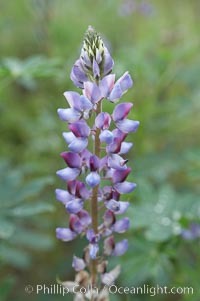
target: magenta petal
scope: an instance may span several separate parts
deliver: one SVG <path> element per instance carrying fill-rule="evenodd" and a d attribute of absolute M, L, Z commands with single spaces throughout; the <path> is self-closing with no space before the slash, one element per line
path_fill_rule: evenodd
<path fill-rule="evenodd" d="M 92 188 L 96 186 L 100 183 L 100 177 L 98 173 L 96 172 L 91 172 L 86 178 L 86 183 Z"/>
<path fill-rule="evenodd" d="M 139 122 L 139 121 L 130 120 L 128 119 L 123 119 L 125 120 L 120 120 L 116 122 L 116 125 L 122 132 L 127 133 L 132 132 L 136 132 L 137 129 L 140 123 Z"/>
<path fill-rule="evenodd" d="M 111 131 L 107 130 L 103 130 L 100 135 L 99 137 L 101 142 L 103 142 L 107 144 L 111 144 L 113 142 L 114 136 L 113 138 L 113 133 Z"/>
<path fill-rule="evenodd" d="M 84 270 L 84 269 L 86 265 L 83 259 L 75 256 L 73 256 L 73 258 L 72 267 L 76 270 L 74 271 L 79 271 Z"/>
<path fill-rule="evenodd" d="M 76 233 L 67 228 L 56 228 L 56 237 L 61 240 L 66 241 L 70 241 L 74 239 L 77 235 Z"/>
<path fill-rule="evenodd" d="M 131 148 L 132 148 L 133 144 L 134 143 L 128 142 L 123 142 L 122 141 L 120 150 L 119 154 L 122 155 L 120 154 L 124 154 L 128 153 Z"/>
<path fill-rule="evenodd" d="M 79 169 L 75 168 L 70 168 L 68 167 L 57 171 L 56 173 L 61 179 L 65 181 L 69 181 L 73 180 L 79 175 L 80 171 Z"/>
<path fill-rule="evenodd" d="M 83 201 L 80 199 L 73 199 L 73 200 L 68 202 L 65 207 L 66 207 L 67 211 L 71 214 L 71 213 L 76 214 L 83 208 Z"/>
<path fill-rule="evenodd" d="M 115 224 L 113 226 L 113 230 L 118 233 L 123 233 L 129 228 L 130 224 L 129 218 L 127 217 L 124 218 L 119 220 L 115 222 Z"/>
<path fill-rule="evenodd" d="M 72 196 L 68 191 L 60 189 L 56 189 L 55 191 L 56 195 L 56 199 L 64 204 L 65 204 L 71 200 L 72 198 Z"/>
<path fill-rule="evenodd" d="M 125 239 L 121 241 L 116 244 L 113 253 L 112 251 L 112 255 L 116 256 L 120 256 L 124 254 L 127 251 L 128 247 L 128 241 L 129 240 Z"/>
<path fill-rule="evenodd" d="M 76 138 L 69 144 L 68 148 L 69 146 L 70 151 L 77 153 L 81 152 L 87 147 L 88 143 L 88 139 L 86 138 Z"/>
<path fill-rule="evenodd" d="M 108 97 L 108 96 L 110 93 L 114 85 L 115 77 L 115 75 L 114 74 L 110 74 L 106 76 L 102 79 L 102 82 L 101 80 L 99 86 L 101 93 L 102 97 Z"/>
<path fill-rule="evenodd" d="M 133 183 L 125 181 L 125 182 L 120 183 L 116 183 L 114 186 L 114 187 L 120 194 L 129 193 L 133 191 L 136 187 L 137 186 L 136 183 Z"/>
<path fill-rule="evenodd" d="M 99 88 L 97 85 L 98 84 L 93 83 L 89 81 L 88 81 L 84 83 L 84 94 L 93 104 L 97 102 L 102 98 L 100 89 Z"/>
<path fill-rule="evenodd" d="M 93 73 L 95 78 L 99 77 L 100 75 L 100 71 L 99 66 L 96 61 L 97 60 L 93 59 Z"/>
<path fill-rule="evenodd" d="M 122 104 L 118 104 L 115 108 L 112 115 L 114 121 L 122 120 L 126 118 L 130 111 L 133 105 L 132 103 L 120 103 Z"/>
<path fill-rule="evenodd" d="M 122 90 L 120 84 L 116 82 L 108 98 L 108 100 L 110 100 L 112 102 L 117 102 L 121 97 L 123 93 L 122 94 Z"/>
<path fill-rule="evenodd" d="M 121 182 L 123 182 L 127 177 L 131 171 L 131 168 L 126 168 L 128 169 L 120 170 L 115 170 L 113 174 L 112 181 L 115 184 Z"/>
<path fill-rule="evenodd" d="M 99 128 L 103 130 L 108 129 L 110 127 L 111 119 L 110 114 L 106 112 L 103 112 L 99 113 L 95 120 L 95 124 L 97 128 Z"/>
<path fill-rule="evenodd" d="M 70 214 L 70 216 L 69 225 L 71 230 L 74 231 L 79 234 L 83 231 L 84 228 L 78 216 L 74 214 Z"/>
<path fill-rule="evenodd" d="M 64 95 L 67 100 L 69 105 L 70 105 L 70 107 L 79 111 L 80 111 L 80 94 L 76 92 L 72 91 L 68 91 L 64 92 Z"/>
<path fill-rule="evenodd" d="M 63 152 L 62 151 L 61 156 L 65 161 L 69 167 L 74 168 L 80 168 L 81 166 L 82 161 L 80 157 L 77 153 L 69 152 Z"/>
<path fill-rule="evenodd" d="M 79 121 L 69 124 L 69 128 L 73 133 L 76 137 L 80 137 L 85 138 L 89 136 L 90 132 L 90 128 L 85 121 L 86 120 L 79 120 Z"/>
<path fill-rule="evenodd" d="M 84 200 L 89 198 L 90 194 L 89 190 L 88 190 L 83 182 L 77 181 L 76 190 L 75 195 L 76 193 L 76 196 L 83 199 Z"/>
<path fill-rule="evenodd" d="M 100 161 L 98 157 L 96 155 L 92 155 L 90 158 L 89 162 L 90 170 L 92 171 L 96 171 L 98 170 L 100 165 Z"/>

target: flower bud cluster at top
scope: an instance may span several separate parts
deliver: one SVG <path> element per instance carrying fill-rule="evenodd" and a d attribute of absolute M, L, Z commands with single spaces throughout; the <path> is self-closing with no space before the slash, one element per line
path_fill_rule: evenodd
<path fill-rule="evenodd" d="M 84 250 L 83 258 L 74 256 L 72 266 L 78 273 L 78 278 L 85 277 L 87 283 L 95 285 L 101 283 L 111 285 L 120 272 L 118 266 L 110 272 L 106 272 L 107 256 L 119 256 L 124 254 L 128 247 L 128 239 L 123 239 L 118 242 L 115 241 L 114 233 L 124 233 L 129 227 L 129 219 L 125 217 L 118 217 L 125 213 L 129 206 L 129 202 L 120 200 L 120 195 L 132 192 L 137 185 L 126 180 L 131 170 L 127 165 L 127 160 L 123 157 L 132 147 L 134 143 L 125 141 L 128 133 L 136 131 L 139 125 L 138 121 L 128 119 L 127 117 L 133 105 L 131 102 L 117 104 L 114 108 L 112 114 L 102 111 L 102 102 L 106 100 L 114 104 L 118 102 L 123 95 L 133 84 L 131 77 L 127 71 L 116 82 L 115 74 L 111 74 L 114 62 L 109 52 L 100 37 L 93 28 L 89 27 L 84 40 L 80 57 L 75 63 L 71 72 L 71 78 L 75 85 L 83 90 L 81 94 L 73 91 L 66 91 L 64 95 L 70 108 L 58 109 L 59 118 L 68 124 L 69 132 L 64 132 L 63 136 L 68 146 L 68 151 L 62 152 L 61 156 L 67 164 L 66 168 L 57 171 L 57 175 L 67 184 L 66 190 L 56 189 L 56 199 L 63 203 L 69 215 L 69 227 L 56 229 L 57 238 L 67 242 L 75 239 L 78 235 L 85 236 L 88 241 L 88 245 Z M 94 116 L 94 125 L 90 129 L 87 120 Z M 94 146 L 94 150 L 87 149 L 91 142 Z M 99 246 L 100 240 L 103 240 L 103 251 Z M 102 300 L 97 296 L 94 300 Z M 88 272 L 83 270 L 87 268 Z"/>

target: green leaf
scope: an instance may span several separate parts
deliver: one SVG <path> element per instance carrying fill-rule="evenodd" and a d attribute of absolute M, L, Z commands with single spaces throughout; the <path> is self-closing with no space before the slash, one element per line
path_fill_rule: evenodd
<path fill-rule="evenodd" d="M 26 268 L 30 265 L 31 261 L 30 255 L 26 252 L 23 250 L 16 249 L 15 247 L 1 244 L 0 247 L 0 261 L 1 261 L 8 264 L 18 268 Z"/>
<path fill-rule="evenodd" d="M 53 212 L 54 208 L 51 204 L 47 203 L 38 202 L 38 203 L 25 204 L 17 207 L 9 211 L 9 214 L 16 217 L 28 217 L 37 214 L 48 212 Z"/>
<path fill-rule="evenodd" d="M 0 238 L 3 239 L 9 239 L 7 238 L 11 237 L 15 230 L 15 226 L 14 223 L 11 222 L 4 219 L 0 219 Z"/>

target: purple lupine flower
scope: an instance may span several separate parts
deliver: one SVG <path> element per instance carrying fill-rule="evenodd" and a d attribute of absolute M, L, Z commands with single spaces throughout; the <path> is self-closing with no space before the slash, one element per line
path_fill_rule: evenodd
<path fill-rule="evenodd" d="M 80 56 L 73 66 L 71 73 L 71 78 L 75 85 L 81 89 L 80 93 L 67 90 L 64 95 L 70 107 L 58 109 L 58 114 L 61 120 L 67 123 L 69 131 L 62 133 L 68 149 L 60 154 L 67 166 L 57 171 L 57 175 L 66 183 L 66 189 L 56 189 L 56 199 L 63 204 L 69 215 L 69 222 L 66 227 L 56 229 L 56 237 L 63 241 L 71 241 L 80 235 L 86 237 L 88 244 L 84 250 L 83 259 L 74 255 L 72 265 L 77 273 L 75 282 L 81 283 L 83 276 L 85 285 L 112 284 L 120 272 L 119 266 L 107 273 L 105 269 L 106 265 L 103 256 L 122 256 L 128 248 L 128 239 L 115 241 L 115 233 L 121 234 L 128 230 L 131 221 L 126 217 L 121 216 L 128 210 L 129 202 L 120 200 L 121 195 L 130 193 L 136 188 L 136 184 L 127 180 L 132 168 L 128 167 L 128 161 L 125 156 L 134 144 L 125 140 L 129 133 L 135 132 L 139 125 L 139 121 L 127 119 L 128 115 L 133 106 L 132 102 L 116 104 L 133 84 L 130 74 L 126 71 L 117 81 L 112 73 L 113 60 L 99 35 L 89 26 L 84 41 Z M 102 110 L 102 101 L 108 101 L 113 104 L 112 114 Z M 102 212 L 102 223 L 98 225 L 100 212 Z M 101 291 L 96 300 L 100 300 L 100 296 L 108 293 Z M 90 276 L 85 269 L 92 271 Z M 90 129 L 91 120 L 95 120 Z M 102 185 L 106 179 L 106 186 Z M 102 238 L 104 242 L 102 250 Z"/>

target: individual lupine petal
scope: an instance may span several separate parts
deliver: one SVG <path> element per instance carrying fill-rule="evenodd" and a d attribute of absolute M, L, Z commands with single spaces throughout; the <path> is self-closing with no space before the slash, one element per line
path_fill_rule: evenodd
<path fill-rule="evenodd" d="M 80 199 L 75 199 L 73 200 L 68 202 L 65 207 L 70 214 L 72 214 L 70 213 L 77 214 L 81 209 L 82 211 L 83 205 L 83 201 Z"/>
<path fill-rule="evenodd" d="M 90 193 L 83 182 L 77 181 L 76 189 L 75 194 L 78 197 L 83 199 L 84 200 L 89 198 L 90 194 Z"/>
<path fill-rule="evenodd" d="M 80 111 L 80 94 L 76 92 L 72 91 L 67 91 L 63 93 L 65 94 L 64 95 L 67 101 L 71 108 L 75 109 L 79 111 Z"/>
<path fill-rule="evenodd" d="M 113 120 L 116 121 L 125 119 L 129 113 L 133 105 L 132 103 L 120 103 L 122 104 L 118 104 L 115 108 L 112 115 Z"/>
<path fill-rule="evenodd" d="M 91 102 L 83 95 L 81 95 L 80 98 L 80 107 L 81 111 L 90 110 L 94 107 L 93 106 Z"/>
<path fill-rule="evenodd" d="M 74 139 L 68 146 L 70 150 L 71 151 L 77 153 L 81 152 L 87 147 L 88 143 L 88 139 L 86 138 L 74 138 Z"/>
<path fill-rule="evenodd" d="M 69 181 L 73 180 L 79 175 L 80 171 L 79 169 L 75 168 L 70 168 L 68 167 L 57 171 L 56 173 L 61 179 L 65 181 Z"/>
<path fill-rule="evenodd" d="M 81 162 L 82 164 L 80 156 L 76 153 L 70 152 L 63 152 L 60 154 L 61 156 L 65 161 L 68 165 L 69 167 L 74 168 L 80 168 L 81 166 Z"/>
<path fill-rule="evenodd" d="M 109 74 L 112 70 L 114 63 L 114 62 L 107 48 L 104 45 L 104 49 L 103 64 L 103 71 L 104 75 L 105 75 Z"/>
<path fill-rule="evenodd" d="M 72 197 L 72 196 L 68 191 L 60 189 L 56 189 L 55 191 L 56 195 L 56 199 L 64 204 L 65 204 L 70 201 L 71 201 Z"/>
<path fill-rule="evenodd" d="M 112 236 L 109 237 L 104 240 L 104 255 L 109 256 L 111 255 L 113 251 L 115 246 L 114 237 Z"/>
<path fill-rule="evenodd" d="M 117 201 L 113 199 L 111 199 L 111 200 L 105 203 L 106 208 L 112 211 L 116 214 L 121 214 L 125 213 L 128 208 L 129 204 L 129 202 L 125 202 Z"/>
<path fill-rule="evenodd" d="M 126 162 L 127 164 L 127 160 L 125 160 L 120 156 L 116 154 L 111 154 L 108 158 L 108 166 L 114 169 L 121 170 L 127 169 Z"/>
<path fill-rule="evenodd" d="M 96 237 L 95 233 L 93 229 L 88 229 L 86 233 L 86 238 L 87 238 L 89 242 L 93 242 L 94 243 L 96 239 Z"/>
<path fill-rule="evenodd" d="M 89 226 L 90 225 L 92 221 L 91 217 L 87 211 L 86 210 L 82 210 L 77 213 L 79 214 L 77 214 L 80 220 L 81 224 L 85 227 Z"/>
<path fill-rule="evenodd" d="M 117 82 L 119 82 L 122 90 L 123 92 L 123 94 L 130 88 L 132 87 L 133 83 L 132 79 L 129 73 L 127 72 L 125 72 L 122 77 L 119 78 Z"/>
<path fill-rule="evenodd" d="M 76 256 L 73 256 L 73 258 L 72 267 L 76 270 L 74 271 L 79 271 L 84 270 L 84 269 L 86 265 L 83 259 Z"/>
<path fill-rule="evenodd" d="M 68 190 L 71 195 L 75 195 L 76 191 L 77 181 L 75 180 L 71 180 L 73 181 L 68 181 L 67 186 L 68 186 Z"/>
<path fill-rule="evenodd" d="M 68 228 L 56 228 L 56 237 L 61 240 L 66 241 L 70 241 L 74 239 L 77 235 L 77 234 Z"/>
<path fill-rule="evenodd" d="M 128 142 L 123 142 L 122 141 L 121 146 L 119 153 L 121 156 L 121 154 L 125 154 L 128 153 L 131 148 L 132 148 L 133 144 L 134 143 Z"/>
<path fill-rule="evenodd" d="M 103 217 L 105 227 L 109 228 L 111 226 L 115 223 L 115 214 L 110 210 L 106 210 Z"/>
<path fill-rule="evenodd" d="M 114 187 L 120 194 L 129 193 L 133 191 L 136 187 L 137 186 L 136 183 L 133 183 L 125 181 L 125 182 L 120 183 L 116 183 L 114 186 Z"/>
<path fill-rule="evenodd" d="M 124 254 L 127 250 L 128 248 L 128 241 L 129 240 L 125 239 L 121 241 L 116 244 L 114 249 L 112 253 L 112 255 L 116 256 L 120 256 Z"/>
<path fill-rule="evenodd" d="M 99 247 L 98 244 L 94 243 L 96 244 L 90 244 L 89 247 L 89 254 L 91 259 L 95 260 L 98 252 L 99 251 Z"/>
<path fill-rule="evenodd" d="M 83 82 L 87 81 L 88 79 L 87 75 L 85 73 L 80 60 L 77 60 L 74 65 L 71 72 L 70 76 L 71 80 L 75 83 L 76 86 L 78 83 L 78 87 L 82 88 L 83 86 Z"/>
<path fill-rule="evenodd" d="M 123 93 L 122 94 L 122 90 L 120 84 L 116 82 L 108 98 L 109 101 L 110 99 L 110 101 L 115 103 L 116 102 L 120 99 Z"/>
<path fill-rule="evenodd" d="M 106 76 L 100 81 L 99 87 L 101 92 L 101 94 L 103 98 L 108 97 L 108 96 L 110 93 L 114 85 L 115 78 L 115 74 L 110 74 Z"/>
<path fill-rule="evenodd" d="M 140 123 L 139 122 L 139 121 L 132 120 L 126 119 L 122 120 L 120 120 L 116 122 L 116 125 L 122 132 L 127 133 L 132 132 L 136 132 L 137 129 Z"/>
<path fill-rule="evenodd" d="M 100 177 L 98 173 L 96 172 L 91 172 L 86 178 L 86 183 L 92 188 L 96 186 L 100 183 Z"/>
<path fill-rule="evenodd" d="M 84 227 L 81 222 L 78 216 L 74 214 L 70 214 L 69 225 L 70 229 L 75 232 L 79 234 L 83 231 Z"/>
<path fill-rule="evenodd" d="M 78 80 L 74 73 L 74 72 L 73 68 L 70 75 L 71 80 L 72 80 L 76 87 L 83 89 L 83 82 L 78 81 Z"/>
<path fill-rule="evenodd" d="M 93 171 L 97 171 L 99 168 L 100 162 L 99 158 L 95 155 L 92 155 L 90 158 L 89 162 L 90 170 Z"/>
<path fill-rule="evenodd" d="M 112 143 L 114 138 L 112 132 L 108 130 L 103 130 L 99 136 L 100 140 L 102 143 L 106 143 L 108 145 Z"/>
<path fill-rule="evenodd" d="M 129 228 L 130 224 L 129 218 L 127 217 L 124 218 L 119 220 L 117 220 L 113 226 L 113 230 L 118 233 L 123 233 Z"/>
<path fill-rule="evenodd" d="M 111 286 L 117 278 L 119 276 L 121 269 L 119 265 L 114 268 L 114 269 L 107 273 L 103 273 L 105 274 L 101 275 L 101 279 L 102 283 L 106 284 L 107 286 Z"/>
<path fill-rule="evenodd" d="M 89 81 L 88 81 L 84 83 L 84 88 L 83 92 L 86 97 L 94 104 L 96 103 L 102 98 L 100 89 L 99 88 L 96 83 L 93 83 Z"/>
<path fill-rule="evenodd" d="M 83 120 L 80 120 L 76 122 L 69 124 L 69 128 L 73 133 L 76 137 L 80 137 L 85 138 L 89 136 L 90 132 L 90 128 L 85 121 L 85 120 L 81 119 Z"/>
<path fill-rule="evenodd" d="M 119 152 L 121 148 L 122 141 L 126 138 L 127 134 L 124 133 L 118 129 L 114 129 L 112 132 L 114 136 L 114 138 L 113 143 L 112 143 L 106 147 L 107 154 L 108 153 L 119 153 Z"/>
<path fill-rule="evenodd" d="M 122 170 L 115 170 L 113 174 L 112 181 L 115 185 L 115 183 L 123 182 L 127 177 L 131 171 L 131 168 L 127 167 L 129 168 Z"/>
<path fill-rule="evenodd" d="M 83 61 L 86 66 L 91 67 L 92 65 L 91 61 L 87 52 L 88 51 L 85 51 L 82 47 L 81 53 L 81 57 Z"/>
<path fill-rule="evenodd" d="M 99 66 L 96 61 L 97 60 L 93 59 L 93 73 L 95 78 L 99 77 L 100 75 L 100 71 Z"/>
<path fill-rule="evenodd" d="M 100 160 L 100 170 L 105 169 L 103 168 L 107 167 L 107 164 L 108 158 L 109 157 L 105 156 L 101 159 Z"/>
<path fill-rule="evenodd" d="M 71 108 L 66 109 L 62 109 L 60 107 L 57 111 L 59 116 L 62 121 L 73 122 L 74 122 L 80 119 L 81 115 L 81 113 L 76 110 Z"/>
<path fill-rule="evenodd" d="M 63 136 L 67 144 L 70 144 L 72 142 L 74 142 L 72 141 L 76 138 L 75 135 L 71 132 L 63 132 Z"/>
<path fill-rule="evenodd" d="M 109 113 L 105 112 L 100 112 L 102 113 L 99 113 L 95 120 L 95 124 L 97 128 L 99 128 L 103 130 L 108 129 L 110 126 L 111 118 Z"/>

